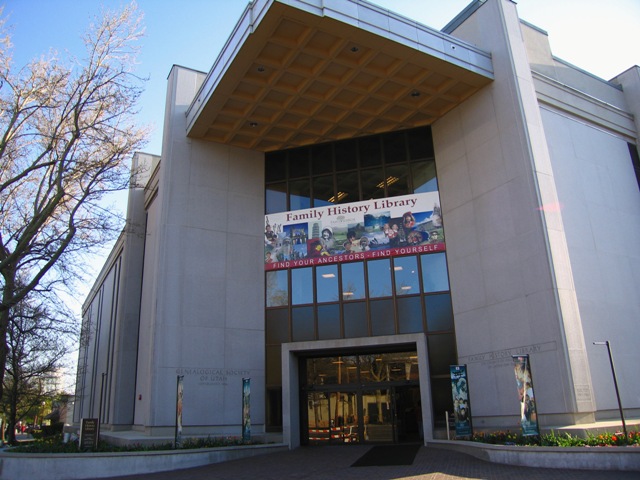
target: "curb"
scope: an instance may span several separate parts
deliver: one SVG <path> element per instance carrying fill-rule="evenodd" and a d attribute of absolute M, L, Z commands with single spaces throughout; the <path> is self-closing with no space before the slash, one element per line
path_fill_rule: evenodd
<path fill-rule="evenodd" d="M 509 446 L 486 444 L 476 442 L 464 441 L 433 440 L 428 442 L 429 447 L 445 449 L 470 455 L 481 460 L 501 464 L 543 468 L 587 470 L 635 471 L 640 471 L 640 447 L 549 447 Z"/>

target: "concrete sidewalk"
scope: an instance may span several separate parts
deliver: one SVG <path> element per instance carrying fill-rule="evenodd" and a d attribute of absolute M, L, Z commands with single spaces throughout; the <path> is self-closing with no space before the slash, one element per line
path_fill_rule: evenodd
<path fill-rule="evenodd" d="M 628 480 L 640 478 L 640 472 L 600 471 L 532 468 L 489 463 L 464 454 L 427 447 L 421 447 L 412 465 L 376 467 L 350 467 L 353 463 L 372 447 L 364 445 L 349 446 L 303 447 L 289 451 L 190 469 L 134 476 L 116 477 L 122 480 L 233 480 L 334 479 L 347 480 L 352 479 L 381 480 L 422 479 L 436 480 L 489 479 L 493 480 L 523 478 L 530 480 L 600 480 L 605 479 Z"/>

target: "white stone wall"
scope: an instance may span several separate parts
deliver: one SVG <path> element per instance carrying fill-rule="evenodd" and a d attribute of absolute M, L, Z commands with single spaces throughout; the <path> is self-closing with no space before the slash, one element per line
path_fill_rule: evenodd
<path fill-rule="evenodd" d="M 434 141 L 447 245 L 459 360 L 468 364 L 472 406 L 476 426 L 495 424 L 513 425 L 519 412 L 511 354 L 530 353 L 539 412 L 547 415 L 547 422 L 574 421 L 577 413 L 593 411 L 588 367 L 561 214 L 551 208 L 557 203 L 554 179 L 530 70 L 515 5 L 505 0 L 489 0 L 452 34 L 492 52 L 495 77 L 494 83 L 434 124 Z"/>
<path fill-rule="evenodd" d="M 84 307 L 83 331 L 79 354 L 78 375 L 78 381 L 76 385 L 76 401 L 74 405 L 74 420 L 79 422 L 81 418 L 99 418 L 100 402 L 101 396 L 104 403 L 103 411 L 106 411 L 110 396 L 106 384 L 103 392 L 103 384 L 102 374 L 109 371 L 110 361 L 113 356 L 112 338 L 116 315 L 115 289 L 120 279 L 120 270 L 121 256 L 117 255 L 103 272 L 96 287 L 92 290 L 92 297 L 86 303 Z"/>
<path fill-rule="evenodd" d="M 184 375 L 183 426 L 194 431 L 212 432 L 210 426 L 217 426 L 221 433 L 239 433 L 241 417 L 241 386 L 243 377 L 250 377 L 252 382 L 252 424 L 259 430 L 264 422 L 264 285 L 261 249 L 264 218 L 264 176 L 263 154 L 191 139 L 185 136 L 185 112 L 203 78 L 203 74 L 175 66 L 171 74 L 158 194 L 150 211 L 150 223 L 147 238 L 149 258 L 145 270 L 138 377 L 139 399 L 136 409 L 136 423 L 144 425 L 147 429 L 173 427 L 175 420 L 175 396 L 177 375 Z"/>
<path fill-rule="evenodd" d="M 632 166 L 626 139 L 543 107 L 542 113 L 558 190 L 559 203 L 562 210 L 583 327 L 589 351 L 589 358 L 598 410 L 618 409 L 606 347 L 592 345 L 593 341 L 611 341 L 623 405 L 627 408 L 640 408 L 640 386 L 637 381 L 637 341 L 633 327 L 640 316 L 640 228 L 640 191 Z"/>

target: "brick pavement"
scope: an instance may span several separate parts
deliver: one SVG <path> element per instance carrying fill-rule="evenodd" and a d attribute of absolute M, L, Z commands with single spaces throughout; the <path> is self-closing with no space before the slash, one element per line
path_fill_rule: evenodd
<path fill-rule="evenodd" d="M 150 474 L 122 477 L 117 480 L 276 480 L 297 479 L 316 480 L 328 479 L 335 480 L 355 480 L 359 479 L 374 480 L 455 480 L 465 479 L 510 480 L 516 479 L 537 480 L 601 480 L 605 479 L 628 480 L 640 478 L 640 472 L 589 471 L 579 470 L 532 468 L 488 463 L 467 455 L 429 447 L 421 447 L 412 465 L 402 466 L 368 467 L 351 467 L 351 465 L 371 447 L 363 445 L 350 446 L 304 447 L 289 451 L 190 469 Z"/>

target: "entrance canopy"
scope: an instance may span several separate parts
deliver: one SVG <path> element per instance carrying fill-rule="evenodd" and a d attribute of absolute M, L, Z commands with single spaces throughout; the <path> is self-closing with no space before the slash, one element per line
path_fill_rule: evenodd
<path fill-rule="evenodd" d="M 362 0 L 255 0 L 247 8 L 205 80 L 187 113 L 188 136 L 264 152 L 420 126 L 429 125 L 493 80 L 493 72 L 490 54 L 455 38 Z"/>

